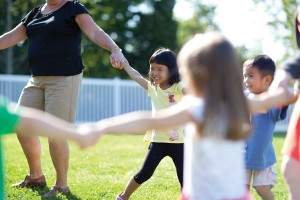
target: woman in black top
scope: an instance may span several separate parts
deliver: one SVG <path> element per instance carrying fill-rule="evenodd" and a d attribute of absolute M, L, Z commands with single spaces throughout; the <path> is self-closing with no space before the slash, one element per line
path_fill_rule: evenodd
<path fill-rule="evenodd" d="M 92 41 L 101 47 L 111 52 L 110 60 L 112 65 L 117 68 L 123 68 L 127 62 L 120 49 L 115 43 L 94 21 L 85 6 L 75 0 L 46 0 L 46 3 L 31 10 L 14 29 L 0 36 L 0 49 L 5 49 L 12 46 L 25 39 L 29 39 L 28 56 L 29 66 L 32 76 L 28 83 L 24 88 L 20 97 L 18 104 L 24 106 L 40 109 L 73 123 L 75 122 L 75 116 L 79 91 L 82 75 L 83 66 L 81 56 L 81 31 Z M 41 168 L 41 155 L 40 142 L 38 137 L 25 136 L 18 132 L 18 138 L 20 142 L 27 159 L 29 167 L 29 173 L 22 182 L 12 185 L 19 187 L 42 187 L 46 185 L 46 181 Z M 55 140 L 49 140 L 49 147 L 51 156 L 56 172 L 56 183 L 44 197 L 54 196 L 58 193 L 68 193 L 67 177 L 69 154 L 67 141 Z"/>

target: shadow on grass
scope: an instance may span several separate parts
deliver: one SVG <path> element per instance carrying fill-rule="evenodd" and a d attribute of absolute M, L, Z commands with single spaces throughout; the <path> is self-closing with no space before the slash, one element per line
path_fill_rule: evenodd
<path fill-rule="evenodd" d="M 58 196 L 54 197 L 43 197 L 43 195 L 47 193 L 50 189 L 49 187 L 46 187 L 42 188 L 32 188 L 32 191 L 36 191 L 43 200 L 59 200 L 67 198 L 67 199 L 72 200 L 80 200 L 82 199 L 78 197 L 71 192 L 67 194 L 58 194 Z M 64 198 L 61 197 L 64 196 Z"/>

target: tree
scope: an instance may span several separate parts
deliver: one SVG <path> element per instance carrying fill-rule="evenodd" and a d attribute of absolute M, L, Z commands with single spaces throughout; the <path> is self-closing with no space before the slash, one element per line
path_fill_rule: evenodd
<path fill-rule="evenodd" d="M 146 75 L 149 69 L 148 61 L 155 49 L 162 46 L 174 49 L 177 45 L 176 38 L 177 22 L 172 17 L 173 8 L 175 4 L 175 0 L 160 0 L 152 1 L 148 0 L 122 1 L 117 1 L 103 0 L 96 3 L 86 0 L 87 1 L 82 1 L 89 9 L 97 23 L 110 35 L 123 50 L 123 52 L 130 64 L 143 74 Z M 116 76 L 123 77 L 128 77 L 124 71 L 117 70 L 109 66 L 108 54 L 104 52 L 89 41 L 84 38 L 83 45 L 83 54 L 84 62 L 87 67 L 85 70 L 85 76 L 108 77 Z"/>
<path fill-rule="evenodd" d="M 210 30 L 214 30 L 216 31 L 220 29 L 214 21 L 215 12 L 216 6 L 211 4 L 204 4 L 197 0 L 188 0 L 188 2 L 193 6 L 194 10 L 193 16 L 189 19 L 183 20 L 177 19 L 179 23 L 178 32 L 177 37 L 179 45 L 181 45 L 186 41 L 193 35 L 197 33 L 204 32 Z"/>
<path fill-rule="evenodd" d="M 256 4 L 258 6 L 264 6 L 266 12 L 270 15 L 271 19 L 268 23 L 268 25 L 274 29 L 274 35 L 277 40 L 281 40 L 284 45 L 286 49 L 286 51 L 285 55 L 283 55 L 282 59 L 284 60 L 294 54 L 296 47 L 295 37 L 294 24 L 294 19 L 297 8 L 300 4 L 300 0 L 269 0 L 265 1 L 259 0 L 253 0 Z"/>
<path fill-rule="evenodd" d="M 177 46 L 176 37 L 177 23 L 173 18 L 172 12 L 175 4 L 175 0 L 133 0 L 129 1 L 125 0 L 114 1 L 108 0 L 99 0 L 95 1 L 85 0 L 80 0 L 90 12 L 97 24 L 110 35 L 123 50 L 124 54 L 132 65 L 143 74 L 147 74 L 149 69 L 148 62 L 151 55 L 156 48 L 163 46 L 173 49 Z M 85 66 L 84 75 L 90 77 L 115 77 L 113 76 L 127 77 L 126 73 L 111 67 L 109 60 L 110 53 L 94 44 L 83 35 L 82 46 L 82 51 L 83 61 Z M 26 0 L 24 4 L 24 0 L 7 0 L 0 5 L 0 13 L 1 19 L 6 19 L 6 17 L 11 11 L 12 27 L 15 27 L 25 15 L 35 6 L 46 2 L 43 0 Z M 13 47 L 13 73 L 29 74 L 27 63 L 27 51 L 28 41 L 26 40 Z M 8 50 L 0 51 L 0 73 L 6 73 L 7 54 Z M 0 20 L 0 33 L 8 31 L 6 27 L 7 20 Z M 8 1 L 12 1 L 12 5 L 11 10 L 7 9 Z"/>
<path fill-rule="evenodd" d="M 6 19 L 4 20 L 0 20 L 0 32 L 1 34 L 10 30 L 18 24 L 19 24 L 21 20 L 30 9 L 39 4 L 44 3 L 44 0 L 9 0 L 1 2 L 0 7 L 0 15 L 1 19 Z M 27 50 L 28 42 L 24 41 L 15 46 L 5 50 L 0 51 L 0 73 L 28 74 L 29 72 L 27 62 Z"/>

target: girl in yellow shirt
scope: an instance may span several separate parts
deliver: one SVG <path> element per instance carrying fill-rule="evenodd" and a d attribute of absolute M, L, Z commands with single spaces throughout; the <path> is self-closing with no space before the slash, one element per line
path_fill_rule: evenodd
<path fill-rule="evenodd" d="M 184 86 L 183 82 L 180 82 L 180 76 L 178 70 L 177 62 L 175 54 L 171 50 L 164 48 L 159 48 L 154 52 L 149 61 L 150 68 L 149 73 L 149 81 L 145 78 L 137 71 L 129 65 L 125 65 L 124 69 L 130 77 L 147 90 L 152 102 L 152 113 L 154 117 L 157 110 L 167 108 L 179 102 L 183 96 L 184 92 Z M 183 142 L 183 128 L 178 128 L 176 129 L 164 130 L 148 130 L 143 140 L 151 142 L 150 143 L 147 154 L 141 169 L 129 181 L 125 190 L 117 196 L 118 200 L 128 199 L 135 190 L 152 176 L 156 168 L 162 159 L 167 156 L 171 157 L 176 168 L 178 179 L 182 188 L 183 184 L 183 151 L 184 147 Z"/>

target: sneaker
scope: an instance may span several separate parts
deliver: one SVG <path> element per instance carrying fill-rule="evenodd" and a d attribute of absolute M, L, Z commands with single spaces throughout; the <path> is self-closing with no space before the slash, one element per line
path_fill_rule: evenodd
<path fill-rule="evenodd" d="M 25 179 L 23 181 L 12 185 L 12 187 L 19 187 L 24 188 L 24 187 L 28 188 L 45 187 L 46 185 L 46 181 L 44 175 L 43 175 L 38 178 L 34 179 L 30 178 L 30 175 L 26 175 Z"/>
<path fill-rule="evenodd" d="M 68 186 L 65 188 L 61 188 L 57 186 L 53 186 L 47 193 L 42 196 L 45 197 L 54 197 L 60 193 L 62 194 L 66 194 L 70 193 L 69 187 Z"/>

